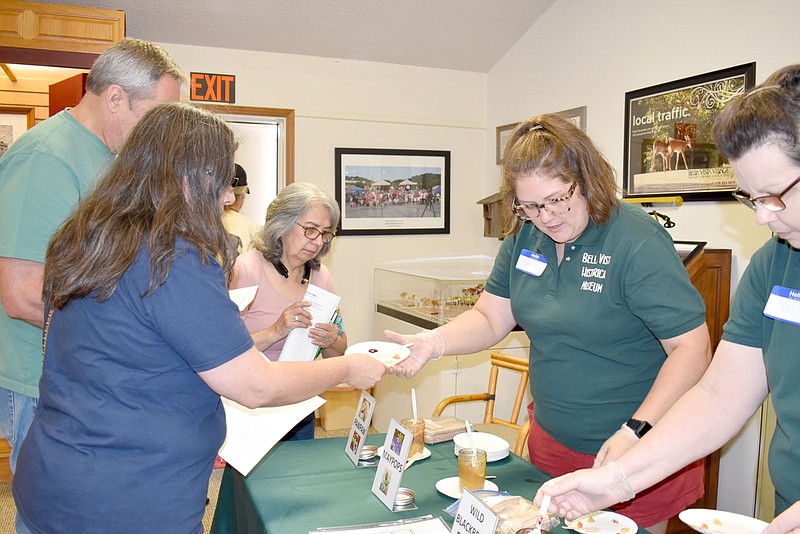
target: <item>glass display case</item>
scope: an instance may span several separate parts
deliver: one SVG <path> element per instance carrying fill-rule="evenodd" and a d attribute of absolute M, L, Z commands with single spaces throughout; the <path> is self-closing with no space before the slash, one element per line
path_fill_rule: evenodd
<path fill-rule="evenodd" d="M 484 283 L 491 271 L 494 259 L 488 256 L 458 256 L 399 261 L 382 264 L 375 268 L 375 289 L 376 311 L 423 328 L 434 328 L 445 323 L 473 306 L 484 289 Z"/>

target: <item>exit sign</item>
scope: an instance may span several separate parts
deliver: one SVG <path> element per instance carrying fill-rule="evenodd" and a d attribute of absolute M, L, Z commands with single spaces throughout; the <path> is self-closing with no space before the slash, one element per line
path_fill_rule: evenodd
<path fill-rule="evenodd" d="M 195 101 L 229 103 L 235 103 L 235 87 L 236 83 L 234 75 L 191 72 L 190 100 Z"/>

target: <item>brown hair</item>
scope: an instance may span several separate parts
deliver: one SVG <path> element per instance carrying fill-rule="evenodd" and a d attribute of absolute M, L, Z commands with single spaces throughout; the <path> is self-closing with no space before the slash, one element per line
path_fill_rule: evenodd
<path fill-rule="evenodd" d="M 175 254 L 176 239 L 183 239 L 199 249 L 203 263 L 216 258 L 229 276 L 234 256 L 221 221 L 219 200 L 231 183 L 234 170 L 233 159 L 237 144 L 232 130 L 215 114 L 189 104 L 173 102 L 154 107 L 136 125 L 108 173 L 52 238 L 47 251 L 44 276 L 44 300 L 47 305 L 60 309 L 71 300 L 92 294 L 100 302 L 112 296 L 121 277 L 132 264 L 141 245 L 146 243 L 150 253 L 151 280 L 144 296 L 151 294 L 167 279 Z"/>
<path fill-rule="evenodd" d="M 504 228 L 503 235 L 511 235 L 519 229 L 520 221 L 512 214 L 511 207 L 515 194 L 516 182 L 535 172 L 557 178 L 566 183 L 577 183 L 580 187 L 580 193 L 586 198 L 591 221 L 598 226 L 606 224 L 620 204 L 616 196 L 617 188 L 613 168 L 585 133 L 560 115 L 546 114 L 530 119 L 519 124 L 511 134 L 504 152 L 501 191 L 503 198 Z"/>
<path fill-rule="evenodd" d="M 769 143 L 776 143 L 794 161 L 800 164 L 800 146 L 797 142 L 800 138 L 800 65 L 796 64 L 787 66 L 776 71 L 762 84 L 745 94 L 732 99 L 720 112 L 713 128 L 713 137 L 718 149 L 723 156 L 730 159 L 738 159 L 751 150 Z"/>

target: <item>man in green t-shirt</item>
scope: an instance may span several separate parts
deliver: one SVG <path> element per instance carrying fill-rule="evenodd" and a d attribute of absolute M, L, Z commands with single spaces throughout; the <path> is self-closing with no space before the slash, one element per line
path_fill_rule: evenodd
<path fill-rule="evenodd" d="M 62 111 L 22 135 L 0 159 L 0 433 L 11 445 L 10 469 L 15 470 L 17 454 L 31 422 L 38 398 L 38 386 L 42 364 L 42 335 L 45 313 L 41 295 L 45 253 L 50 238 L 84 196 L 91 190 L 138 120 L 151 108 L 163 102 L 179 100 L 181 86 L 187 79 L 186 75 L 168 54 L 157 44 L 134 39 L 126 39 L 113 45 L 97 59 L 88 75 L 85 95 L 76 107 Z"/>

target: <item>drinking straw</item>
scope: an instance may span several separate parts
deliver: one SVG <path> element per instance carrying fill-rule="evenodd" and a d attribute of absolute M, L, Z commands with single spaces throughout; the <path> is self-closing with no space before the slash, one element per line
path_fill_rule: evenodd
<path fill-rule="evenodd" d="M 470 422 L 469 421 L 465 421 L 469 444 L 470 444 L 470 448 L 474 449 L 476 448 L 474 442 L 473 435 Z"/>
<path fill-rule="evenodd" d="M 417 406 L 415 388 L 412 388 L 411 390 L 412 410 L 413 414 L 413 418 L 416 422 L 417 418 Z"/>

